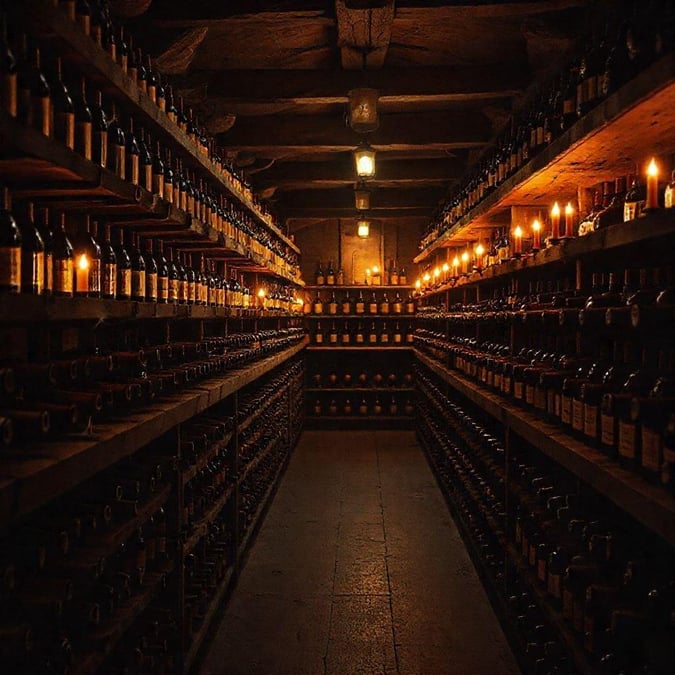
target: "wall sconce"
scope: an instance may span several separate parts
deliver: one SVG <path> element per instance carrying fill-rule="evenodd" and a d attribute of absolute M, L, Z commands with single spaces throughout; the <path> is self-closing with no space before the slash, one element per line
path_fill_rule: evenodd
<path fill-rule="evenodd" d="M 357 222 L 357 235 L 361 238 L 369 238 L 369 230 L 370 224 L 368 220 L 364 218 L 360 218 Z"/>
<path fill-rule="evenodd" d="M 349 113 L 348 122 L 350 127 L 358 133 L 369 133 L 377 129 L 379 125 L 379 120 L 377 110 L 377 105 L 379 94 L 378 90 L 366 87 L 359 87 L 348 92 L 349 106 Z"/>
<path fill-rule="evenodd" d="M 366 211 L 370 209 L 370 191 L 361 187 L 354 190 L 355 198 L 355 208 L 360 211 Z"/>
<path fill-rule="evenodd" d="M 357 176 L 362 179 L 371 178 L 375 176 L 375 151 L 367 142 L 363 142 L 353 151 Z"/>

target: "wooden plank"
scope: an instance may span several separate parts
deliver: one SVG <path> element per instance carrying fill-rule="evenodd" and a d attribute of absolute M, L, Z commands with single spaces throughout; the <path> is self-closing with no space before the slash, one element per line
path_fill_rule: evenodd
<path fill-rule="evenodd" d="M 541 268 L 556 264 L 568 264 L 579 258 L 597 253 L 607 253 L 675 235 L 675 220 L 668 212 L 655 212 L 633 221 L 613 225 L 585 236 L 562 241 L 559 245 L 543 249 L 535 255 L 530 255 L 488 268 L 482 274 L 476 273 L 458 279 L 456 283 L 445 284 L 436 289 L 424 293 L 423 297 L 444 293 L 453 288 L 464 286 L 477 286 L 510 276 L 517 272 Z"/>
<path fill-rule="evenodd" d="M 612 180 L 618 175 L 635 172 L 635 161 L 643 162 L 649 158 L 645 154 L 649 148 L 657 148 L 660 155 L 667 156 L 675 152 L 675 117 L 671 112 L 675 104 L 675 54 L 670 53 L 633 79 L 582 118 L 488 196 L 415 258 L 414 262 L 419 264 L 440 247 L 453 245 L 457 239 L 473 228 L 490 224 L 491 219 L 499 215 L 500 210 L 515 205 L 540 205 L 545 212 L 555 199 L 561 202 L 576 199 L 578 187 L 592 185 L 604 180 Z"/>
<path fill-rule="evenodd" d="M 237 191 L 223 179 L 213 163 L 198 152 L 185 133 L 162 112 L 140 88 L 133 83 L 103 49 L 85 35 L 76 24 L 68 20 L 64 12 L 47 0 L 26 0 L 23 4 L 31 20 L 32 29 L 36 31 L 41 41 L 55 43 L 66 60 L 75 64 L 79 70 L 100 87 L 104 93 L 115 99 L 126 109 L 133 112 L 135 118 L 157 139 L 169 145 L 183 160 L 187 166 L 198 170 L 230 197 L 234 198 L 286 245 L 298 252 L 297 248 L 263 213 L 246 195 Z"/>
<path fill-rule="evenodd" d="M 452 387 L 559 464 L 580 478 L 669 543 L 675 546 L 675 499 L 657 486 L 650 485 L 638 475 L 625 470 L 601 453 L 570 437 L 557 426 L 542 421 L 534 415 L 511 404 L 505 398 L 484 390 L 473 381 L 449 370 L 418 350 L 414 350 L 416 358 Z"/>
<path fill-rule="evenodd" d="M 256 363 L 248 364 L 244 369 L 232 371 L 221 377 L 202 381 L 190 390 L 162 398 L 161 402 L 140 411 L 132 411 L 123 422 L 96 425 L 92 438 L 38 444 L 18 453 L 3 453 L 2 468 L 5 482 L 0 484 L 0 505 L 9 505 L 10 509 L 0 512 L 0 526 L 6 525 L 17 518 L 38 508 L 143 447 L 185 421 L 201 413 L 302 351 L 307 343 L 303 341 Z"/>

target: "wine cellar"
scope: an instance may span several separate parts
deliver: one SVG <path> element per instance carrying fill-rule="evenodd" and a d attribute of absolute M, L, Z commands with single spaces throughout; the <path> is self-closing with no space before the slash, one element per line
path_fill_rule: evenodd
<path fill-rule="evenodd" d="M 675 8 L 672 0 L 338 0 L 332 1 L 4 0 L 0 4 L 0 342 L 0 670 L 9 675 L 337 675 L 387 673 L 430 675 L 673 675 L 675 664 Z"/>

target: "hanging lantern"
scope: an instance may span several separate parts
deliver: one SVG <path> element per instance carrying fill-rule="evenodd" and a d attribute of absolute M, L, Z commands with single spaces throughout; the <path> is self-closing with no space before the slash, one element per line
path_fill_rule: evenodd
<path fill-rule="evenodd" d="M 368 220 L 364 218 L 360 218 L 357 222 L 357 235 L 361 238 L 369 238 L 369 230 L 370 224 Z"/>
<path fill-rule="evenodd" d="M 379 94 L 378 90 L 366 87 L 359 87 L 348 92 L 349 106 L 349 126 L 358 133 L 369 133 L 377 129 L 379 125 L 379 120 L 377 110 L 377 105 Z"/>
<path fill-rule="evenodd" d="M 370 209 L 370 191 L 362 187 L 355 189 L 355 208 L 360 211 L 365 211 Z"/>
<path fill-rule="evenodd" d="M 357 176 L 362 179 L 371 178 L 375 176 L 375 152 L 371 146 L 367 143 L 363 141 L 354 151 L 354 157 Z"/>

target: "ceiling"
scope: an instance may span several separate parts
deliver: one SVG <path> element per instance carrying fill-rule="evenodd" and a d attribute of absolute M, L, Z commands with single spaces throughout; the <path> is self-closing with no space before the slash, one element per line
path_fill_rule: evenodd
<path fill-rule="evenodd" d="M 316 2 L 301 0 L 200 0 L 182 1 L 156 0 L 131 28 L 142 34 L 158 64 L 217 139 L 293 232 L 329 218 L 356 216 L 353 193 L 355 181 L 351 152 L 362 138 L 346 125 L 347 91 L 364 83 L 379 90 L 380 127 L 367 138 L 377 152 L 377 177 L 372 182 L 371 217 L 388 221 L 425 225 L 452 185 L 479 156 L 532 84 L 557 69 L 583 26 L 587 0 L 444 0 L 339 0 Z"/>

